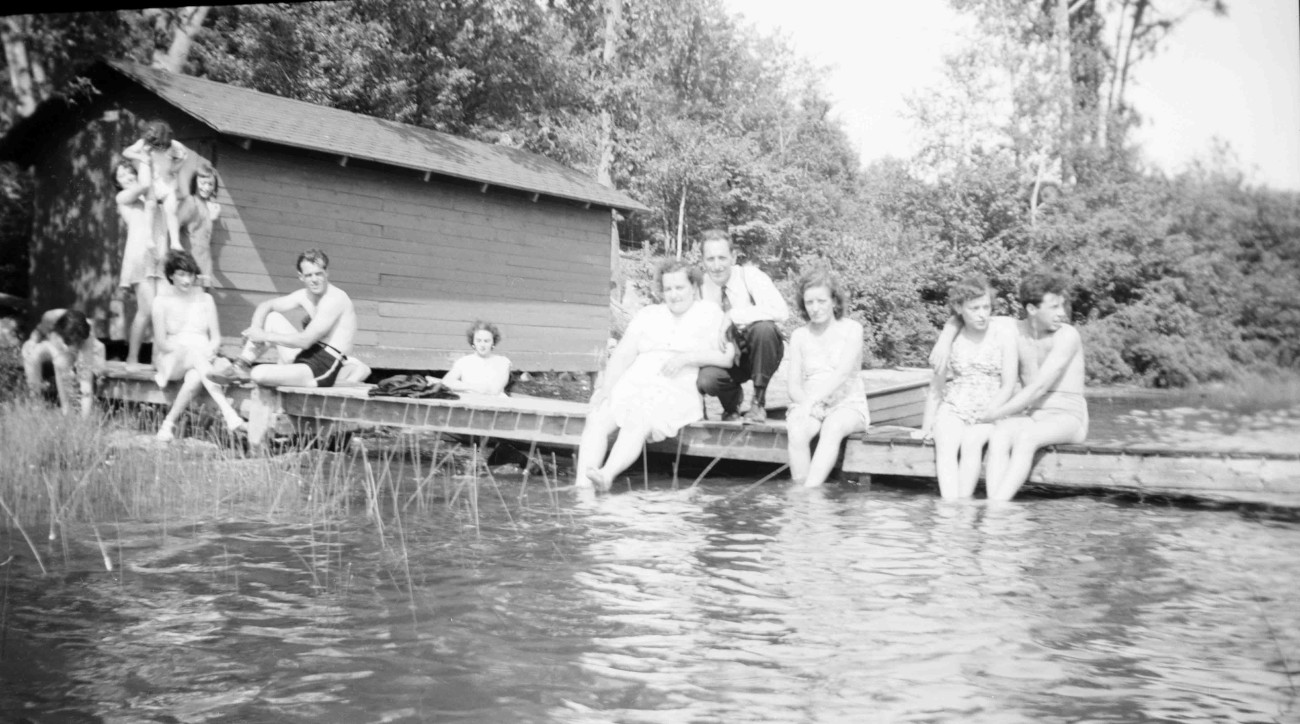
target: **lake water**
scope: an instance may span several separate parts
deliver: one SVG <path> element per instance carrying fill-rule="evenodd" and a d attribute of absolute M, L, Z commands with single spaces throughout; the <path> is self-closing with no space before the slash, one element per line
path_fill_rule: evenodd
<path fill-rule="evenodd" d="M 778 480 L 751 489 L 752 478 L 710 479 L 694 490 L 676 490 L 662 477 L 602 496 L 581 496 L 508 476 L 479 487 L 477 525 L 464 497 L 423 514 L 385 515 L 385 537 L 363 516 L 330 523 L 228 522 L 194 527 L 101 524 L 100 531 L 120 569 L 106 574 L 89 530 L 46 551 L 59 574 L 41 578 L 24 555 L 0 569 L 5 601 L 0 669 L 0 720 L 55 722 L 1031 722 L 1170 721 L 1279 722 L 1300 720 L 1300 523 L 1239 510 L 1163 506 L 1090 496 L 1032 497 L 1002 508 L 940 502 L 928 486 L 835 486 L 807 493 Z M 15 534 L 0 559 L 24 548 Z"/>

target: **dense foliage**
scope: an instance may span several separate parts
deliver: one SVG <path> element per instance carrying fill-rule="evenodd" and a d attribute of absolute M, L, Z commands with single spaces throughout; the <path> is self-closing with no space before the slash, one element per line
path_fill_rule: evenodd
<path fill-rule="evenodd" d="M 801 269 L 829 262 L 851 290 L 853 314 L 866 324 L 871 364 L 921 364 L 946 311 L 944 289 L 957 275 L 977 269 L 995 280 L 1003 312 L 1011 312 L 1016 281 L 1029 269 L 1049 264 L 1074 274 L 1078 289 L 1072 313 L 1084 332 L 1093 380 L 1179 385 L 1228 377 L 1244 367 L 1296 367 L 1300 354 L 1300 196 L 1250 186 L 1225 162 L 1169 178 L 1145 171 L 1127 132 L 1141 117 L 1123 98 L 1132 71 L 1190 9 L 1225 10 L 1222 1 L 1191 0 L 1163 15 L 1147 0 L 953 0 L 975 19 L 973 43 L 950 61 L 947 84 L 919 93 L 913 109 L 928 141 L 916 158 L 881 161 L 863 169 L 819 84 L 821 72 L 726 11 L 719 0 L 458 0 L 360 0 L 213 7 L 185 32 L 183 12 L 151 10 L 11 17 L 4 24 L 10 87 L 0 100 L 1 132 L 25 107 L 14 58 L 31 60 L 27 103 L 76 84 L 76 72 L 101 54 L 149 63 L 161 55 L 186 58 L 181 71 L 272 93 L 535 151 L 612 182 L 652 209 L 619 221 L 623 246 L 657 254 L 691 253 L 699 231 L 726 226 L 746 255 L 771 270 L 788 290 Z M 22 245 L 24 183 L 11 168 L 3 174 L 5 257 L 14 260 Z M 4 291 L 23 292 L 20 276 L 0 267 Z M 645 282 L 629 264 L 621 281 Z"/>

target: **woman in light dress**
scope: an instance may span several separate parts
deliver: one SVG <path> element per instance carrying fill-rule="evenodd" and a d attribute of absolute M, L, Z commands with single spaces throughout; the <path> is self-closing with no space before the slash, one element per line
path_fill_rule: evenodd
<path fill-rule="evenodd" d="M 228 427 L 233 431 L 245 424 L 224 394 L 221 385 L 208 379 L 207 374 L 213 370 L 221 340 L 215 303 L 212 297 L 196 284 L 199 268 L 192 255 L 184 251 L 173 251 L 168 255 L 165 267 L 166 277 L 173 287 L 173 293 L 161 296 L 157 299 L 152 312 L 154 335 L 156 382 L 163 389 L 172 381 L 183 378 L 183 382 L 174 402 L 155 437 L 167 442 L 174 438 L 175 426 L 199 387 L 204 387 L 217 404 Z"/>
<path fill-rule="evenodd" d="M 727 321 L 720 307 L 698 297 L 702 276 L 700 270 L 680 260 L 668 260 L 659 267 L 658 278 L 664 301 L 638 311 L 611 355 L 603 379 L 593 394 L 578 452 L 576 485 L 605 489 L 640 455 L 645 441 L 657 441 L 676 435 L 680 428 L 703 418 L 703 401 L 695 383 L 699 366 L 731 367 L 735 356 L 735 345 L 726 340 Z M 617 437 L 611 450 L 607 438 L 617 431 Z"/>
<path fill-rule="evenodd" d="M 468 329 L 467 336 L 474 352 L 457 360 L 440 382 L 448 388 L 455 391 L 497 396 L 504 396 L 506 387 L 510 381 L 511 363 L 507 357 L 493 353 L 501 338 L 497 325 L 477 320 Z"/>
<path fill-rule="evenodd" d="M 118 211 L 127 228 L 120 281 L 120 286 L 132 289 L 135 295 L 136 309 L 129 331 L 127 365 L 138 364 L 140 350 L 145 332 L 150 322 L 153 303 L 158 291 L 158 284 L 162 276 L 162 259 L 164 250 L 156 243 L 161 237 L 162 228 L 155 229 L 156 203 L 150 194 L 150 184 L 147 177 L 142 178 L 135 164 L 128 160 L 123 160 L 114 168 L 114 181 L 119 190 L 115 198 Z"/>
<path fill-rule="evenodd" d="M 993 428 L 991 424 L 980 422 L 985 413 L 1000 406 L 1010 398 L 1017 382 L 1018 358 L 1014 326 L 1004 319 L 996 321 L 992 316 L 992 289 L 984 275 L 973 274 L 958 280 L 948 291 L 949 304 L 958 323 L 955 337 L 944 333 L 935 347 L 951 344 L 947 350 L 937 349 L 932 356 L 939 361 L 934 370 L 921 436 L 934 438 L 937 476 L 941 494 L 946 499 L 971 498 L 978 482 L 982 458 Z"/>
<path fill-rule="evenodd" d="M 864 384 L 861 377 L 864 331 L 860 323 L 844 316 L 846 297 L 838 282 L 828 271 L 816 270 L 799 279 L 796 304 L 808 324 L 792 333 L 787 357 L 791 406 L 787 414 L 787 439 L 791 476 L 794 481 L 809 487 L 821 486 L 830 474 L 838 458 L 841 444 L 848 435 L 866 430 L 870 422 Z M 811 448 L 814 436 L 818 438 L 815 451 Z"/>

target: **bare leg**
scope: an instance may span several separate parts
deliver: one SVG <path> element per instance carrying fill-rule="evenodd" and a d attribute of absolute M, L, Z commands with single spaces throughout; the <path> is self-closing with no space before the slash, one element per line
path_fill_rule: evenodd
<path fill-rule="evenodd" d="M 1041 417 L 1025 427 L 1012 440 L 1008 466 L 1002 477 L 996 480 L 990 477 L 988 481 L 988 496 L 991 501 L 1008 501 L 1012 499 L 1026 480 L 1030 472 L 1035 452 L 1042 447 L 1078 441 L 1081 423 L 1069 415 L 1060 414 Z"/>
<path fill-rule="evenodd" d="M 175 426 L 202 384 L 203 378 L 201 373 L 195 369 L 190 369 L 184 374 L 184 379 L 175 399 L 156 436 L 157 440 L 168 441 L 174 439 Z"/>
<path fill-rule="evenodd" d="M 180 242 L 179 202 L 176 195 L 177 190 L 173 189 L 161 199 L 161 206 L 165 217 L 170 248 L 179 251 L 183 248 Z"/>
<path fill-rule="evenodd" d="M 993 424 L 984 423 L 967 426 L 961 439 L 960 448 L 959 479 L 958 498 L 971 498 L 978 483 L 984 448 L 987 444 L 993 429 Z"/>
<path fill-rule="evenodd" d="M 608 488 L 617 476 L 629 467 L 641 454 L 649 433 L 648 425 L 639 423 L 620 428 L 614 444 L 604 465 L 591 476 L 594 482 Z"/>
<path fill-rule="evenodd" d="M 235 409 L 224 393 L 224 387 L 220 384 L 209 379 L 209 374 L 214 371 L 214 364 L 205 360 L 200 360 L 194 369 L 198 372 L 203 386 L 218 408 L 228 429 L 234 431 L 247 424 Z M 223 360 L 221 364 L 230 364 Z"/>
<path fill-rule="evenodd" d="M 802 484 L 806 481 L 811 464 L 812 456 L 812 441 L 821 428 L 821 421 L 807 415 L 800 411 L 787 421 L 787 449 L 791 478 L 793 482 Z"/>
<path fill-rule="evenodd" d="M 53 360 L 52 350 L 47 342 L 27 340 L 22 344 L 21 351 L 28 392 L 33 397 L 41 395 L 43 387 L 43 366 L 45 362 Z"/>
<path fill-rule="evenodd" d="M 577 460 L 575 467 L 575 485 L 582 487 L 590 486 L 592 482 L 587 476 L 587 471 L 597 469 L 604 460 L 608 447 L 608 437 L 618 428 L 606 403 L 588 413 L 579 446 Z"/>
<path fill-rule="evenodd" d="M 136 308 L 129 331 L 127 365 L 139 364 L 139 354 L 145 332 L 150 327 L 152 306 L 157 292 L 157 278 L 147 278 L 134 285 Z"/>
<path fill-rule="evenodd" d="M 1010 461 L 1012 442 L 1022 429 L 1034 423 L 1030 418 L 1023 416 L 1015 416 L 998 421 L 991 432 L 986 457 L 986 493 L 991 498 L 995 485 L 1005 477 Z"/>
<path fill-rule="evenodd" d="M 364 384 L 366 379 L 370 376 L 372 370 L 367 364 L 357 359 L 349 357 L 344 363 L 337 377 L 334 385 L 335 387 L 350 386 L 356 386 Z"/>
<path fill-rule="evenodd" d="M 849 434 L 866 430 L 861 416 L 854 411 L 843 409 L 831 411 L 823 421 L 817 447 L 813 455 L 807 478 L 804 484 L 808 487 L 816 487 L 822 485 L 829 476 L 839 456 L 840 445 Z"/>
<path fill-rule="evenodd" d="M 933 437 L 935 446 L 936 476 L 939 484 L 941 495 L 944 499 L 953 500 L 961 497 L 959 454 L 962 438 L 967 426 L 960 418 L 948 411 L 947 407 L 941 407 L 934 418 Z"/>

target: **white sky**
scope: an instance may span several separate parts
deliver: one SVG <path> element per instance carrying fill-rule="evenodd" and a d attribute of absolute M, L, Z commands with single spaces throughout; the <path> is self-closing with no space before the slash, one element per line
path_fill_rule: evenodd
<path fill-rule="evenodd" d="M 1275 188 L 1300 191 L 1300 4 L 1294 0 L 1228 0 L 1228 17 L 1198 11 L 1177 28 L 1157 56 L 1137 66 L 1128 98 L 1146 120 L 1135 134 L 1149 163 L 1175 173 L 1194 158 L 1208 158 L 1215 137 L 1228 141 L 1249 181 Z M 725 0 L 726 6 L 766 32 L 781 31 L 801 56 L 831 68 L 825 85 L 839 117 L 865 163 L 889 155 L 907 158 L 915 148 L 911 124 L 903 117 L 905 96 L 935 84 L 942 75 L 941 56 L 957 46 L 960 21 L 944 0 Z"/>

